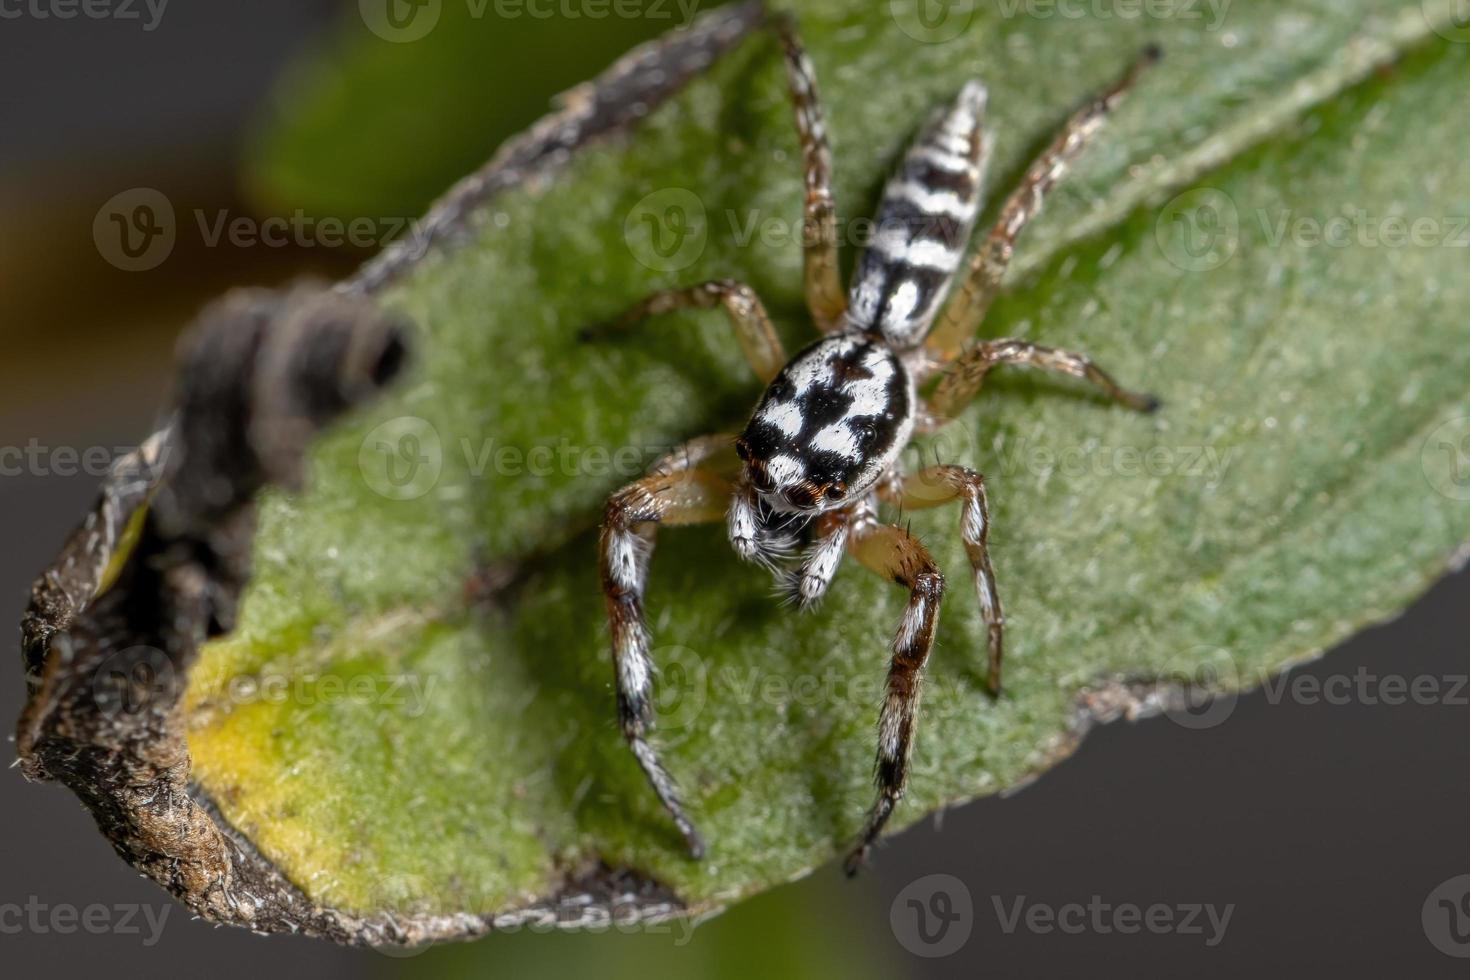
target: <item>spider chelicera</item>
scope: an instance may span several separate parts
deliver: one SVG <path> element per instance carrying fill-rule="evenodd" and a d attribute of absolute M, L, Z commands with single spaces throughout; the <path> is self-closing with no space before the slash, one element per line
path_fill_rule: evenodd
<path fill-rule="evenodd" d="M 905 791 L 923 668 L 932 648 L 945 580 L 921 541 L 878 517 L 880 502 L 911 510 L 956 502 L 962 507 L 960 528 L 988 635 L 988 686 L 1000 693 L 1004 619 L 987 545 L 989 519 L 984 478 L 959 465 L 938 465 L 906 475 L 897 464 L 913 435 L 942 428 L 972 400 L 992 367 L 1014 363 L 1081 377 L 1129 408 L 1152 412 L 1158 400 L 1122 389 L 1086 356 L 1014 339 L 970 342 L 996 296 L 1019 235 L 1110 112 L 1161 53 L 1149 46 L 1119 80 L 1080 109 L 1030 168 L 955 285 L 978 211 L 992 140 L 984 125 L 987 90 L 974 80 L 924 127 L 884 190 L 873 238 L 858 262 L 850 291 L 840 288 L 830 157 L 814 73 L 789 17 L 772 21 L 781 43 L 804 165 L 804 273 L 806 302 L 821 338 L 788 358 L 755 291 L 738 281 L 720 280 L 653 294 L 612 324 L 622 330 L 648 317 L 689 308 L 723 307 L 754 371 L 768 386 L 742 434 L 698 437 L 653 465 L 648 476 L 615 493 L 607 502 L 599 546 L 622 732 L 649 781 L 697 858 L 706 848 L 653 744 L 653 666 L 642 600 L 656 526 L 727 521 L 729 540 L 739 557 L 766 565 L 804 608 L 821 599 L 845 554 L 910 591 L 908 603 L 897 632 L 878 727 L 877 798 L 844 865 L 850 875 L 859 868 Z"/>

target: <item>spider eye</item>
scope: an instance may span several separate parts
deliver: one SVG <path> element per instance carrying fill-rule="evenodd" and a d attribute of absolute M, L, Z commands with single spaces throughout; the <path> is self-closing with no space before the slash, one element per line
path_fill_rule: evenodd
<path fill-rule="evenodd" d="M 750 453 L 745 441 L 742 439 L 735 442 L 735 450 L 738 457 L 743 461 L 749 461 L 750 457 Z"/>
<path fill-rule="evenodd" d="M 794 387 L 789 379 L 783 374 L 777 377 L 768 387 L 769 400 L 777 402 L 783 402 L 791 400 L 795 393 Z"/>
<path fill-rule="evenodd" d="M 860 422 L 852 425 L 852 431 L 859 444 L 865 448 L 871 446 L 877 436 L 877 428 L 870 422 Z"/>
<path fill-rule="evenodd" d="M 839 482 L 829 484 L 825 491 L 825 495 L 828 500 L 836 501 L 841 499 L 846 495 L 847 489 L 845 485 Z"/>

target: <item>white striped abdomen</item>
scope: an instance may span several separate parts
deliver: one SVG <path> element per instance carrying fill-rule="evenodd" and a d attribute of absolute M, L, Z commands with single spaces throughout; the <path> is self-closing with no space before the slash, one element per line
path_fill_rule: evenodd
<path fill-rule="evenodd" d="M 881 333 L 892 346 L 900 349 L 917 344 L 927 331 L 961 263 L 979 207 L 988 143 L 982 131 L 987 92 L 982 84 L 972 81 L 962 90 L 954 105 L 933 120 L 907 153 L 897 173 L 888 181 L 879 210 L 874 238 L 859 260 L 850 292 L 848 319 L 852 326 Z"/>

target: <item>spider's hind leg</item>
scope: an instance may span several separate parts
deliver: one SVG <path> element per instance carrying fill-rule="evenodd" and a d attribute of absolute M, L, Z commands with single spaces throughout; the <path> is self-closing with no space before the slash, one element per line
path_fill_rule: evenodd
<path fill-rule="evenodd" d="M 653 726 L 653 666 L 643 604 L 648 564 L 657 525 L 714 522 L 722 518 L 733 487 L 723 465 L 735 461 L 732 436 L 712 436 L 693 441 L 654 465 L 652 475 L 627 486 L 608 499 L 599 544 L 601 581 L 609 620 L 620 726 L 625 738 L 654 791 L 679 828 L 694 858 L 704 855 L 704 841 L 685 812 L 676 785 L 649 739 Z"/>

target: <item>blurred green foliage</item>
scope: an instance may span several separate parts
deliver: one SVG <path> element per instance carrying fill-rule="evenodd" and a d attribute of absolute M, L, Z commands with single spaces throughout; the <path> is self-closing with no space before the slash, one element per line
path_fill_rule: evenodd
<path fill-rule="evenodd" d="M 353 3 L 338 34 L 306 56 L 284 77 L 245 167 L 250 192 L 267 214 L 303 207 L 310 215 L 401 217 L 416 215 L 456 180 L 481 166 L 501 141 L 546 114 L 551 96 L 586 80 L 633 46 L 683 22 L 674 3 L 658 3 L 659 17 L 563 16 L 559 6 L 575 12 L 586 4 L 529 0 L 529 7 L 504 0 L 451 0 L 438 5 L 437 23 L 421 39 L 393 44 L 372 33 Z M 497 9 L 523 11 L 517 16 L 497 16 Z M 534 16 L 527 9 L 552 13 Z"/>

